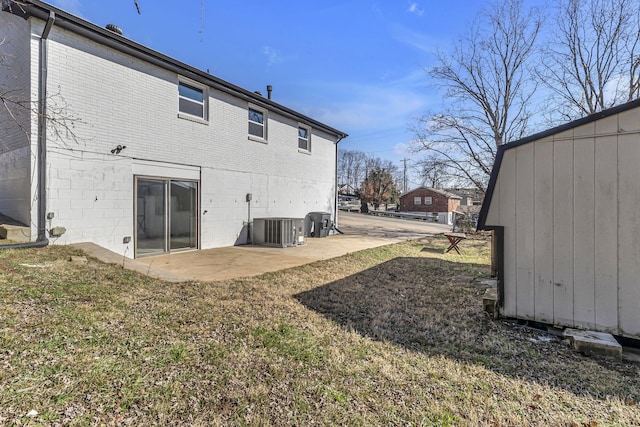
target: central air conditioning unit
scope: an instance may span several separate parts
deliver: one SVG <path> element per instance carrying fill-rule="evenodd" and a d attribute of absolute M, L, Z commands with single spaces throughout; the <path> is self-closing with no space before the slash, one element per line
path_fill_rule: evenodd
<path fill-rule="evenodd" d="M 254 244 L 259 245 L 285 248 L 286 247 L 299 246 L 304 244 L 304 220 L 301 218 L 255 218 L 253 221 L 253 233 L 252 240 Z"/>

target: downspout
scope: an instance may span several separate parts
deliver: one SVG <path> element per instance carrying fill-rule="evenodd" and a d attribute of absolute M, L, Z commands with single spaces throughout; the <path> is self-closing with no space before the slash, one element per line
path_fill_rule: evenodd
<path fill-rule="evenodd" d="M 339 143 L 346 137 L 343 135 L 336 141 L 335 148 L 335 175 L 334 180 L 335 184 L 334 205 L 334 210 L 333 214 L 334 218 L 334 228 L 337 229 L 339 224 L 338 223 L 338 197 L 339 199 L 338 192 L 338 154 L 339 150 L 338 147 Z"/>
<path fill-rule="evenodd" d="M 39 66 L 38 97 L 38 157 L 37 161 L 38 179 L 38 189 L 37 193 L 38 203 L 37 217 L 38 231 L 37 240 L 34 242 L 19 244 L 7 245 L 0 245 L 0 250 L 9 249 L 35 248 L 48 246 L 49 241 L 46 235 L 46 155 L 47 151 L 46 140 L 46 132 L 47 122 L 46 118 L 47 110 L 46 102 L 47 98 L 47 73 L 48 69 L 47 48 L 47 42 L 50 31 L 54 24 L 56 18 L 54 12 L 50 10 L 49 15 L 40 39 Z"/>

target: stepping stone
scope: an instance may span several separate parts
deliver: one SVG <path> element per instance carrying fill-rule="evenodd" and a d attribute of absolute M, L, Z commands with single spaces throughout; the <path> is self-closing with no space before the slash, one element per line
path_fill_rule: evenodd
<path fill-rule="evenodd" d="M 490 315 L 494 319 L 498 317 L 498 312 L 497 303 L 498 297 L 496 288 L 487 288 L 484 293 L 483 298 L 483 305 L 484 311 Z"/>
<path fill-rule="evenodd" d="M 570 340 L 575 350 L 588 355 L 597 355 L 619 359 L 622 357 L 622 347 L 611 334 L 607 333 L 566 328 L 564 336 Z"/>

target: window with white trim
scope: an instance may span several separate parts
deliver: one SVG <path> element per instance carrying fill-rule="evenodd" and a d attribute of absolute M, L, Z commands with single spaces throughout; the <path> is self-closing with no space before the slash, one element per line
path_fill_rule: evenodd
<path fill-rule="evenodd" d="M 302 151 L 309 152 L 311 151 L 310 138 L 311 140 L 311 133 L 309 128 L 304 126 L 299 125 L 298 130 L 298 149 Z"/>
<path fill-rule="evenodd" d="M 424 204 L 427 205 L 431 205 L 432 203 L 432 197 L 428 196 L 425 196 L 424 199 Z"/>
<path fill-rule="evenodd" d="M 179 81 L 178 83 L 179 97 L 179 116 L 192 117 L 203 120 L 207 120 L 207 96 L 205 87 L 200 86 L 191 82 Z"/>
<path fill-rule="evenodd" d="M 415 196 L 414 199 L 414 205 L 421 205 L 421 197 L 419 196 Z"/>
<path fill-rule="evenodd" d="M 254 107 L 248 107 L 248 133 L 250 137 L 255 137 L 263 140 L 267 139 L 266 125 L 267 119 L 267 115 L 266 110 L 261 109 Z"/>

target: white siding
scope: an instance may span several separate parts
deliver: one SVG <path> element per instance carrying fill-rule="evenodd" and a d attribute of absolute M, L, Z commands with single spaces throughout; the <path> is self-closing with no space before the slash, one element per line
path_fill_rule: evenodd
<path fill-rule="evenodd" d="M 527 318 L 535 318 L 535 312 L 534 259 L 534 144 L 527 144 L 516 149 L 516 221 L 515 225 L 516 243 L 516 254 L 515 258 L 516 264 L 516 312 L 517 316 Z"/>
<path fill-rule="evenodd" d="M 638 167 L 640 158 L 640 149 L 639 134 L 619 136 L 618 171 L 619 198 L 618 203 L 618 256 L 619 322 L 619 328 L 623 333 L 640 338 L 640 192 L 637 187 L 640 182 L 640 168 Z"/>
<path fill-rule="evenodd" d="M 640 199 L 640 167 L 640 109 L 636 108 L 538 140 L 505 151 L 485 225 L 504 226 L 504 315 L 564 326 L 594 329 L 640 338 Z"/>
<path fill-rule="evenodd" d="M 485 222 L 488 224 L 500 224 L 500 207 L 501 209 L 500 196 L 501 192 L 500 188 L 501 180 L 499 176 L 496 181 L 493 193 L 491 199 L 485 198 L 482 204 L 488 204 L 488 208 L 486 220 Z"/>
<path fill-rule="evenodd" d="M 558 135 L 559 139 L 554 142 L 553 160 L 554 164 L 554 181 L 553 195 L 554 199 L 553 234 L 554 256 L 554 323 L 561 324 L 571 324 L 573 320 L 574 301 L 573 296 L 574 283 L 573 278 L 574 251 L 573 204 L 573 168 L 574 164 L 573 157 L 573 142 L 564 138 L 570 136 L 566 133 Z"/>
<path fill-rule="evenodd" d="M 617 171 L 618 149 L 617 136 L 597 136 L 595 144 L 595 208 L 594 212 L 595 228 L 595 260 L 594 264 L 595 284 L 595 323 L 605 330 L 615 330 L 618 322 L 618 294 L 617 289 L 618 277 L 618 204 Z"/>
<path fill-rule="evenodd" d="M 593 328 L 595 323 L 595 293 L 594 264 L 595 260 L 594 211 L 595 162 L 594 151 L 594 137 L 583 138 L 584 134 L 593 135 L 593 123 L 588 130 L 584 130 L 587 126 L 575 129 L 573 136 L 580 139 L 574 139 L 574 191 L 573 195 L 574 207 L 573 217 L 574 239 L 574 325 L 586 328 Z"/>
<path fill-rule="evenodd" d="M 534 219 L 533 226 L 535 231 L 534 240 L 534 266 L 535 296 L 534 317 L 536 321 L 552 323 L 554 314 L 553 297 L 554 290 L 553 281 L 553 259 L 554 255 L 553 242 L 553 142 L 549 139 L 532 144 L 535 151 L 534 206 Z"/>
<path fill-rule="evenodd" d="M 499 177 L 500 181 L 500 200 L 502 206 L 500 210 L 500 225 L 504 225 L 504 251 L 505 255 L 504 270 L 504 283 L 515 285 L 504 288 L 504 314 L 507 316 L 517 316 L 517 288 L 516 258 L 517 260 L 516 229 L 516 150 L 509 150 L 505 152 Z"/>

